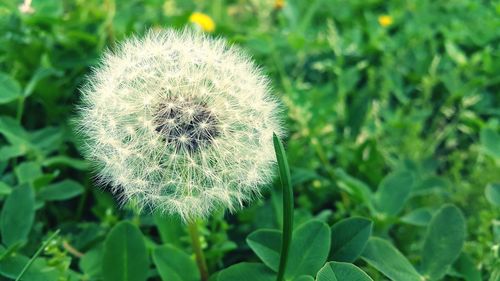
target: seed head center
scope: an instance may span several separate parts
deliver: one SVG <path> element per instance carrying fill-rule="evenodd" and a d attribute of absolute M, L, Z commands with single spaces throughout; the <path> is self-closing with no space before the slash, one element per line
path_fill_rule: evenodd
<path fill-rule="evenodd" d="M 154 120 L 156 130 L 162 137 L 165 142 L 173 147 L 178 151 L 186 151 L 190 153 L 196 151 L 201 147 L 211 144 L 215 138 L 220 134 L 219 121 L 209 108 L 206 103 L 185 98 L 181 99 L 170 98 L 159 106 L 156 111 Z"/>

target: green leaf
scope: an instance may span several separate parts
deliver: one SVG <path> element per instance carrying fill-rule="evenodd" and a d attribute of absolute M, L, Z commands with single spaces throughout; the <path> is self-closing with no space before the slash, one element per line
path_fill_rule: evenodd
<path fill-rule="evenodd" d="M 380 238 L 372 237 L 369 240 L 361 257 L 369 264 L 393 281 L 422 281 L 423 279 L 403 254 L 402 254 L 389 242 Z"/>
<path fill-rule="evenodd" d="M 19 242 L 26 242 L 34 221 L 35 211 L 35 204 L 34 193 L 31 187 L 27 185 L 23 185 L 13 189 L 12 193 L 7 197 L 1 213 L 0 222 L 1 232 L 3 244 L 11 246 Z"/>
<path fill-rule="evenodd" d="M 104 250 L 102 268 L 102 276 L 104 281 L 142 281 L 146 280 L 148 276 L 149 266 L 148 254 L 146 248 L 142 233 L 136 226 L 129 222 L 124 221 L 118 224 L 111 230 L 104 244 Z"/>
<path fill-rule="evenodd" d="M 294 232 L 289 257 L 289 261 L 285 276 L 289 279 L 302 275 L 310 275 L 314 276 L 327 260 L 330 248 L 330 229 L 325 223 L 315 220 L 311 220 L 298 227 Z"/>
<path fill-rule="evenodd" d="M 221 271 L 218 276 L 217 281 L 257 281 L 276 281 L 276 275 L 268 268 L 264 265 L 259 263 L 238 263 L 240 264 L 233 265 Z"/>
<path fill-rule="evenodd" d="M 21 144 L 20 145 L 16 145 L 4 146 L 0 148 L 0 161 L 6 161 L 17 157 L 22 156 L 27 152 L 27 148 L 25 145 Z"/>
<path fill-rule="evenodd" d="M 171 245 L 164 245 L 154 249 L 153 254 L 153 260 L 160 275 L 163 281 L 200 281 L 200 274 L 194 260 L 187 254 Z"/>
<path fill-rule="evenodd" d="M 493 184 L 489 184 L 485 189 L 485 195 L 488 201 L 489 202 L 495 206 L 500 206 L 500 184 L 496 183 L 491 183 Z"/>
<path fill-rule="evenodd" d="M 362 253 L 371 234 L 373 224 L 370 220 L 363 218 L 358 218 L 354 217 L 342 220 L 333 225 L 331 229 L 331 244 L 330 259 L 335 261 L 352 262 L 356 260 L 361 253 Z"/>
<path fill-rule="evenodd" d="M 305 275 L 303 275 L 298 277 L 294 279 L 292 280 L 294 281 L 314 281 L 314 278 L 311 276 Z"/>
<path fill-rule="evenodd" d="M 374 197 L 374 202 L 377 210 L 385 214 L 390 216 L 394 216 L 398 214 L 402 209 L 408 198 L 411 192 L 413 183 L 413 176 L 410 172 L 406 171 L 399 171 L 390 174 L 382 180 L 378 189 Z"/>
<path fill-rule="evenodd" d="M 247 243 L 250 247 L 256 254 L 264 263 L 266 265 L 274 271 L 277 272 L 279 267 L 280 250 L 281 240 L 281 232 L 276 230 L 261 229 L 253 232 L 246 239 Z"/>
<path fill-rule="evenodd" d="M 57 269 L 48 265 L 46 260 L 38 257 L 24 274 L 21 280 L 26 281 L 46 281 L 59 280 L 59 273 Z M 18 277 L 18 276 L 25 266 L 29 261 L 29 258 L 26 257 L 19 254 L 12 254 L 0 260 L 0 275 L 7 277 L 13 280 Z"/>
<path fill-rule="evenodd" d="M 289 263 L 287 266 L 285 275 L 287 280 L 295 278 L 304 275 L 314 275 L 319 270 L 326 260 L 329 252 L 330 238 L 330 230 L 326 224 L 317 220 L 311 220 L 298 227 L 293 233 L 293 238 L 288 259 Z M 279 231 L 273 230 L 264 230 L 255 231 L 247 237 L 247 242 L 250 247 L 265 264 L 274 271 L 278 271 L 280 254 L 279 249 L 281 242 L 281 236 Z"/>
<path fill-rule="evenodd" d="M 317 274 L 316 281 L 373 281 L 367 274 L 353 264 L 341 262 L 330 262 L 326 264 Z"/>
<path fill-rule="evenodd" d="M 460 209 L 453 205 L 445 205 L 434 215 L 429 225 L 423 248 L 421 272 L 430 280 L 438 280 L 442 278 L 453 263 L 459 256 L 464 244 L 466 231 L 465 220 Z"/>
<path fill-rule="evenodd" d="M 42 162 L 42 166 L 46 167 L 50 167 L 59 165 L 66 166 L 79 170 L 85 171 L 89 169 L 89 164 L 87 161 L 66 156 L 62 155 L 58 155 L 58 156 L 51 157 L 46 159 Z"/>
<path fill-rule="evenodd" d="M 167 243 L 179 247 L 181 246 L 181 237 L 185 235 L 185 228 L 183 224 L 178 216 L 166 215 L 168 214 L 155 213 L 153 216 L 154 220 L 159 232 L 161 239 L 163 243 Z"/>
<path fill-rule="evenodd" d="M 419 208 L 401 217 L 400 221 L 411 225 L 422 226 L 427 226 L 430 221 L 432 217 L 432 211 L 428 208 Z"/>
<path fill-rule="evenodd" d="M 468 255 L 464 253 L 463 252 L 454 264 L 455 271 L 458 272 L 465 281 L 482 281 L 483 279 L 481 273 L 481 272 L 476 266 L 474 263 L 473 259 Z"/>
<path fill-rule="evenodd" d="M 480 142 L 482 146 L 483 151 L 488 155 L 489 155 L 494 158 L 499 159 L 500 159 L 500 134 L 496 131 L 490 128 L 486 127 L 484 127 L 480 132 Z"/>
<path fill-rule="evenodd" d="M 103 248 L 102 242 L 98 246 L 93 248 L 85 253 L 83 257 L 80 259 L 79 266 L 80 268 L 88 279 L 99 279 L 102 273 Z"/>
<path fill-rule="evenodd" d="M 4 104 L 16 100 L 22 96 L 21 88 L 18 82 L 7 74 L 5 73 L 1 73 L 0 71 L 0 104 Z"/>
<path fill-rule="evenodd" d="M 24 144 L 30 146 L 29 139 L 29 135 L 19 123 L 14 119 L 8 116 L 0 116 L 0 134 L 4 135 L 4 136 L 11 144 L 16 145 Z"/>
<path fill-rule="evenodd" d="M 339 180 L 339 187 L 346 192 L 360 201 L 366 204 L 371 211 L 373 209 L 372 202 L 372 198 L 373 194 L 369 186 L 365 183 L 353 177 L 348 174 L 342 169 L 339 168 L 335 170 L 335 175 Z"/>
<path fill-rule="evenodd" d="M 24 162 L 20 164 L 15 168 L 15 173 L 17 177 L 19 184 L 28 183 L 32 183 L 43 175 L 41 168 L 39 164 L 35 162 Z"/>
<path fill-rule="evenodd" d="M 12 188 L 10 186 L 5 183 L 0 181 L 0 196 L 7 195 L 11 194 L 12 190 Z"/>
<path fill-rule="evenodd" d="M 46 186 L 38 193 L 38 198 L 45 201 L 51 201 L 66 200 L 78 196 L 84 192 L 84 187 L 79 183 L 73 180 L 63 180 L 63 181 Z"/>

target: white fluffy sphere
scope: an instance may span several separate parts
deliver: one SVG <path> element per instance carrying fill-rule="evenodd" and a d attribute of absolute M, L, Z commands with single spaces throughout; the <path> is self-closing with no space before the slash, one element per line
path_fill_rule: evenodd
<path fill-rule="evenodd" d="M 164 30 L 150 32 L 142 38 L 127 39 L 115 51 L 106 53 L 101 64 L 94 72 L 82 90 L 83 96 L 78 118 L 79 130 L 84 136 L 86 157 L 96 164 L 96 169 L 103 184 L 109 184 L 124 202 L 131 201 L 140 208 L 172 214 L 178 214 L 185 220 L 207 217 L 214 209 L 225 208 L 233 210 L 259 194 L 262 186 L 270 181 L 273 174 L 275 159 L 272 138 L 273 132 L 282 135 L 278 104 L 271 96 L 268 80 L 248 57 L 221 39 L 212 39 L 204 35 L 187 31 Z"/>

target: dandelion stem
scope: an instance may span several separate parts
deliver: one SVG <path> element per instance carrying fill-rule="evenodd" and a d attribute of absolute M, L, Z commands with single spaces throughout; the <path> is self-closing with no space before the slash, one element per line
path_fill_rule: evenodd
<path fill-rule="evenodd" d="M 274 146 L 278 164 L 281 184 L 283 192 L 283 220 L 282 243 L 279 268 L 277 277 L 277 281 L 281 281 L 284 280 L 290 246 L 292 240 L 293 222 L 293 192 L 289 167 L 283 145 L 277 136 L 274 133 L 273 138 Z"/>
<path fill-rule="evenodd" d="M 22 276 L 24 275 L 35 260 L 47 246 L 58 234 L 60 230 L 58 229 L 47 239 L 35 253 L 33 256 L 27 263 L 21 271 L 15 280 L 17 281 L 21 280 Z"/>
<path fill-rule="evenodd" d="M 200 272 L 201 280 L 202 281 L 207 281 L 208 279 L 208 271 L 206 262 L 203 251 L 202 250 L 200 240 L 200 236 L 197 223 L 193 219 L 188 225 L 188 230 L 191 238 L 193 251 L 194 251 L 198 268 Z"/>

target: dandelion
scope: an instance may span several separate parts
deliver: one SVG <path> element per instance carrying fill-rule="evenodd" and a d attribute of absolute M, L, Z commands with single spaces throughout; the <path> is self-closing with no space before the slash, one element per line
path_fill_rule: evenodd
<path fill-rule="evenodd" d="M 205 14 L 199 12 L 195 12 L 189 17 L 189 21 L 194 24 L 202 30 L 202 31 L 209 32 L 209 33 L 215 31 L 215 23 L 211 17 Z"/>
<path fill-rule="evenodd" d="M 79 132 L 85 137 L 85 156 L 94 163 L 102 184 L 108 184 L 123 202 L 132 202 L 141 210 L 158 211 L 169 214 L 177 214 L 186 221 L 198 218 L 206 218 L 213 210 L 225 208 L 233 211 L 260 194 L 261 187 L 271 180 L 275 159 L 272 141 L 272 132 L 283 135 L 278 116 L 279 106 L 271 96 L 268 80 L 247 56 L 220 39 L 212 39 L 204 35 L 188 31 L 167 30 L 150 32 L 142 38 L 132 38 L 121 44 L 116 51 L 107 53 L 82 90 L 82 104 L 79 110 L 78 125 Z"/>
<path fill-rule="evenodd" d="M 382 15 L 378 17 L 378 21 L 381 26 L 383 27 L 387 27 L 393 24 L 393 18 L 391 16 L 387 15 Z"/>
<path fill-rule="evenodd" d="M 285 5 L 285 0 L 275 0 L 274 7 L 277 11 L 278 10 L 282 9 Z"/>

